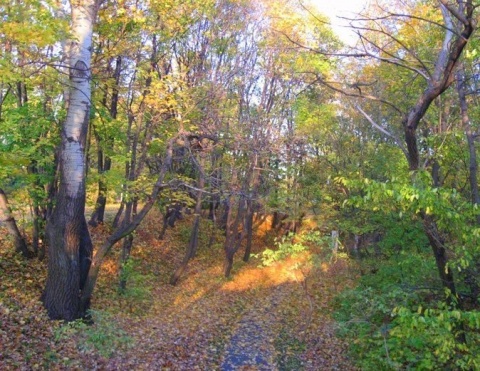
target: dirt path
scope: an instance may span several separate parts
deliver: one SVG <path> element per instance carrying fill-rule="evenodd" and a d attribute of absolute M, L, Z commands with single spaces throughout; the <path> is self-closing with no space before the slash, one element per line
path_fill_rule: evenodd
<path fill-rule="evenodd" d="M 243 367 L 255 366 L 257 370 L 268 371 L 277 370 L 276 359 L 276 352 L 274 344 L 274 340 L 276 335 L 274 329 L 278 327 L 281 315 L 277 310 L 279 304 L 284 298 L 285 294 L 280 286 L 272 289 L 272 293 L 266 298 L 264 303 L 260 306 L 254 306 L 243 314 L 226 347 L 221 366 L 221 371 L 232 371 L 240 369 Z"/>
<path fill-rule="evenodd" d="M 222 255 L 215 249 L 201 250 L 198 257 L 193 260 L 177 286 L 167 284 L 170 275 L 180 262 L 188 234 L 177 227 L 163 242 L 156 239 L 158 223 L 152 218 L 137 232 L 134 254 L 137 263 L 135 271 L 140 281 L 129 280 L 130 296 L 119 297 L 117 291 L 119 250 L 115 249 L 103 265 L 92 308 L 104 319 L 89 327 L 59 329 L 62 324 L 47 320 L 38 301 L 46 274 L 46 265 L 36 260 L 22 261 L 0 247 L 0 272 L 9 272 L 0 283 L 0 331 L 0 369 L 39 369 L 158 370 L 220 370 L 224 371 L 249 370 L 353 370 L 345 354 L 346 345 L 336 338 L 333 324 L 329 316 L 331 299 L 341 288 L 345 280 L 345 266 L 327 263 L 308 276 L 308 291 L 302 283 L 305 275 L 297 268 L 306 262 L 298 257 L 279 262 L 272 267 L 258 268 L 260 261 L 237 262 L 232 277 L 226 280 L 222 275 Z M 101 241 L 105 238 L 98 227 L 92 239 Z"/>

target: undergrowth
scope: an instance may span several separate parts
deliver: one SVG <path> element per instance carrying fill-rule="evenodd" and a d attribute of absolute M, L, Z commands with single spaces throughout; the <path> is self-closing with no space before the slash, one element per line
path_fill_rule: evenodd
<path fill-rule="evenodd" d="M 334 316 L 337 322 L 339 335 L 347 340 L 350 345 L 350 353 L 356 360 L 361 369 L 383 369 L 387 370 L 408 369 L 423 369 L 427 370 L 450 369 L 467 370 L 480 369 L 480 314 L 477 310 L 463 311 L 449 307 L 445 303 L 445 294 L 438 280 L 434 261 L 429 254 L 412 254 L 406 251 L 383 259 L 380 265 L 369 259 L 359 262 L 367 273 L 360 278 L 356 287 L 340 293 L 336 298 Z M 466 343 L 459 341 L 462 331 L 466 336 Z M 422 286 L 417 285 L 422 281 Z"/>
<path fill-rule="evenodd" d="M 123 330 L 119 327 L 108 312 L 89 310 L 89 316 L 93 319 L 93 324 L 88 324 L 82 320 L 78 320 L 66 323 L 55 330 L 55 341 L 58 343 L 70 338 L 75 338 L 78 347 L 80 351 L 90 351 L 95 350 L 102 356 L 106 358 L 110 357 L 116 352 L 124 350 L 134 345 L 133 339 Z"/>

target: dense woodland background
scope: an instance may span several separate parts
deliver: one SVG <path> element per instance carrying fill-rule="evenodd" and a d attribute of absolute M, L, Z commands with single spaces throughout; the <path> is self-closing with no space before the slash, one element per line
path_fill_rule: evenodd
<path fill-rule="evenodd" d="M 269 363 L 281 369 L 358 368 L 365 369 L 480 369 L 480 220 L 477 159 L 479 108 L 478 1 L 377 1 L 349 21 L 357 39 L 352 45 L 344 45 L 312 4 L 293 0 L 159 1 L 0 1 L 0 211 L 2 232 L 0 263 L 0 364 L 10 368 L 97 367 L 217 367 L 230 358 L 217 349 L 235 347 L 235 324 L 241 314 L 254 318 L 255 303 L 264 309 L 262 317 L 282 307 L 283 327 L 272 319 L 273 352 Z M 171 326 L 184 322 L 199 325 L 209 336 L 190 342 L 199 346 L 179 355 L 182 343 Z M 146 320 L 156 332 L 158 358 L 141 358 L 132 338 L 145 339 Z M 181 301 L 194 297 L 203 303 L 201 309 Z M 216 349 L 207 355 L 194 353 L 199 349 Z"/>

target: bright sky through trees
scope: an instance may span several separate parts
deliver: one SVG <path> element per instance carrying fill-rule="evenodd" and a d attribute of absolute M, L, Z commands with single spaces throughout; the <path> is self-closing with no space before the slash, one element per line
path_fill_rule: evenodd
<path fill-rule="evenodd" d="M 312 0 L 312 3 L 324 14 L 330 18 L 333 28 L 343 41 L 347 42 L 351 42 L 354 36 L 348 27 L 348 21 L 340 17 L 352 18 L 357 13 L 364 9 L 368 4 L 370 0 L 337 0 L 333 1 L 321 0 Z"/>

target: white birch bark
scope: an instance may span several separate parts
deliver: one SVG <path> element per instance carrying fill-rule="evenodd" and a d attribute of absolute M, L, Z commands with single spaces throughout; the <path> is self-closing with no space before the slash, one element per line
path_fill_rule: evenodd
<path fill-rule="evenodd" d="M 70 70 L 69 106 L 62 136 L 61 164 L 63 168 L 62 178 L 67 196 L 74 197 L 79 193 L 84 193 L 85 181 L 85 138 L 89 120 L 91 93 L 90 79 L 91 75 L 90 69 L 92 50 L 92 44 L 93 26 L 96 13 L 96 6 L 94 0 L 71 1 L 72 13 L 72 33 L 75 39 L 71 41 L 69 46 Z"/>
<path fill-rule="evenodd" d="M 49 261 L 47 283 L 42 299 L 50 317 L 54 319 L 73 320 L 85 315 L 86 307 L 80 304 L 80 297 L 89 271 L 92 254 L 92 245 L 85 218 L 85 178 L 86 174 L 85 149 L 89 120 L 91 101 L 91 62 L 93 29 L 97 8 L 96 0 L 71 0 L 71 30 L 72 40 L 68 41 L 65 46 L 69 60 L 69 79 L 67 115 L 61 133 L 61 143 L 59 155 L 60 165 L 60 182 L 55 207 L 48 223 L 47 230 Z"/>

